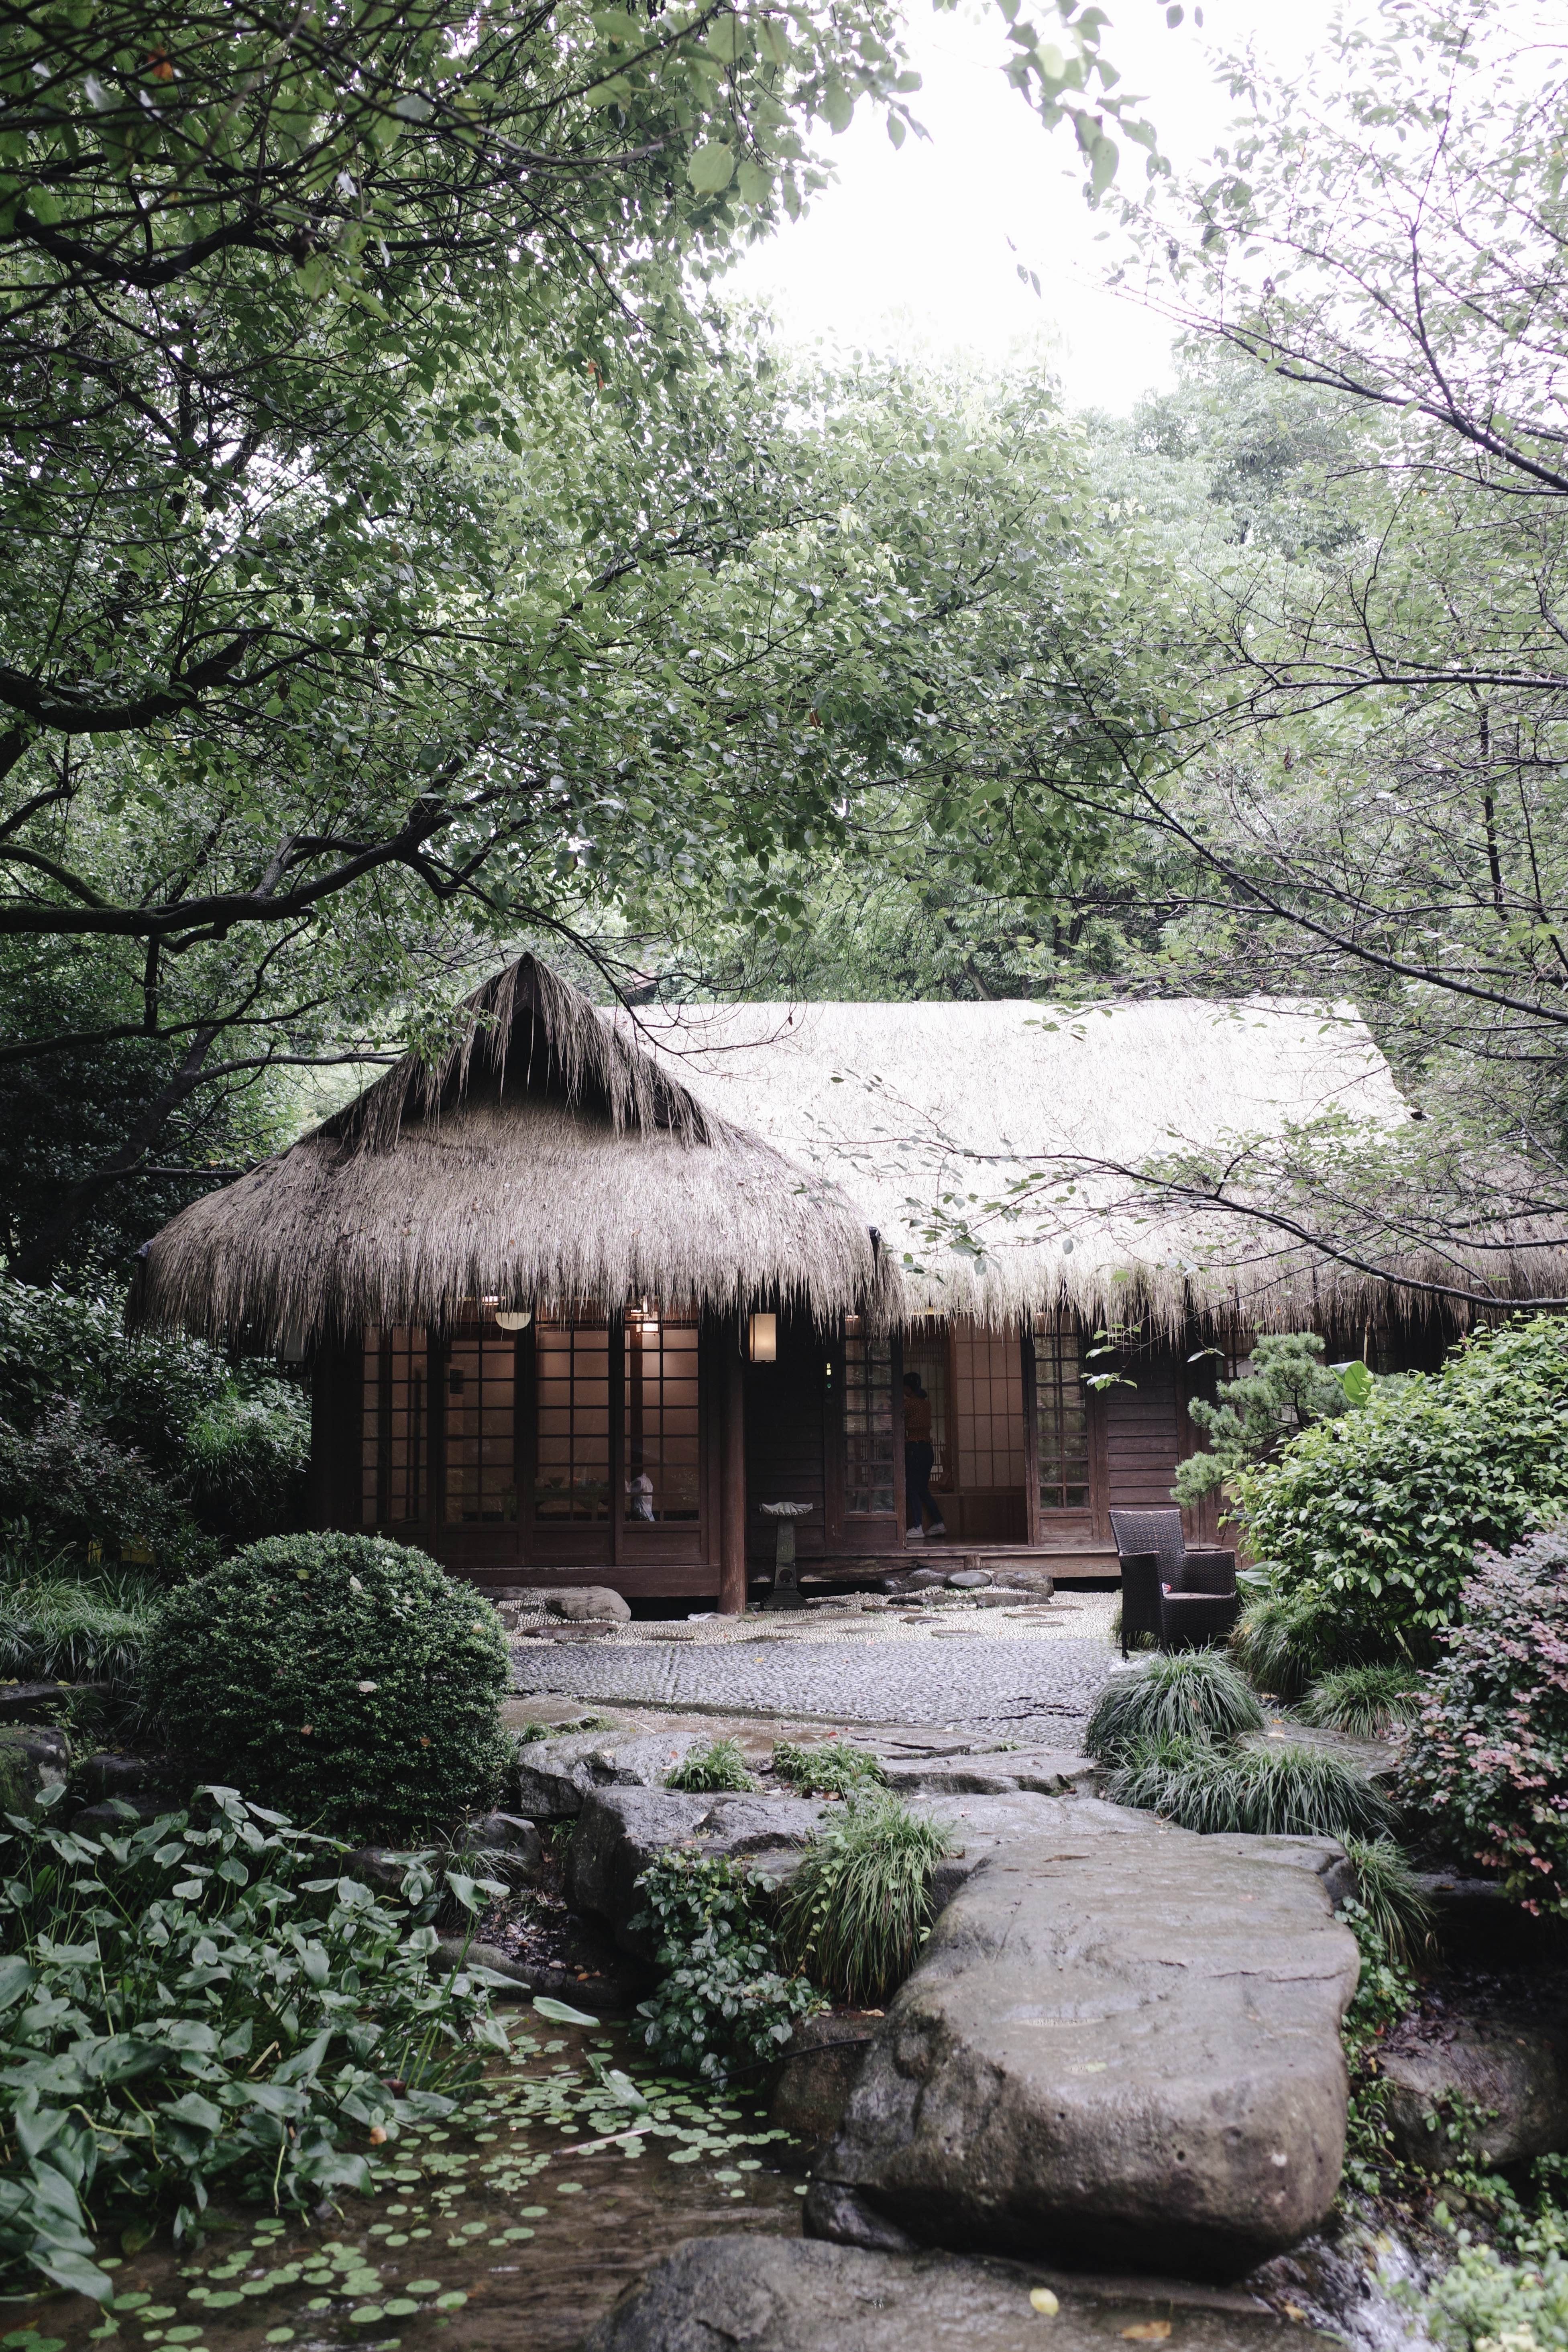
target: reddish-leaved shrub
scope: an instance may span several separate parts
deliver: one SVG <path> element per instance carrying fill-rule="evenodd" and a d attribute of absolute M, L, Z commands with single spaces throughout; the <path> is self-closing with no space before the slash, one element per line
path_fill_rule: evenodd
<path fill-rule="evenodd" d="M 1522 1539 L 1505 1555 L 1484 1550 L 1477 1555 L 1477 1573 L 1463 1590 L 1461 1622 L 1441 1637 L 1444 1654 L 1432 1673 L 1401 1771 L 1401 1797 L 1411 1816 L 1426 1823 L 1443 1850 L 1481 1872 L 1500 1877 L 1506 1892 L 1532 1912 L 1568 1915 L 1568 1527 Z"/>

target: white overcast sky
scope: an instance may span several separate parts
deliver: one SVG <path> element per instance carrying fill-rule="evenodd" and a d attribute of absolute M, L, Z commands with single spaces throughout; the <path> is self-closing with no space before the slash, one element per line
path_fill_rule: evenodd
<path fill-rule="evenodd" d="M 893 149 L 881 121 L 865 113 L 827 147 L 839 178 L 805 215 L 750 253 L 723 282 L 735 292 L 769 300 L 791 342 L 964 349 L 994 362 L 1027 345 L 1042 344 L 1073 404 L 1125 411 L 1144 388 L 1171 381 L 1170 333 L 1161 320 L 1100 288 L 1108 247 L 1096 237 L 1110 224 L 1085 206 L 1071 127 L 1048 133 L 1001 72 L 1008 49 L 999 13 L 983 0 L 967 0 L 965 14 L 935 15 L 927 0 L 909 0 L 909 42 L 924 86 L 911 104 L 931 137 Z M 1167 29 L 1160 0 L 1120 0 L 1103 45 L 1131 89 L 1145 95 L 1164 150 L 1180 168 L 1205 154 L 1235 112 L 1227 89 L 1215 82 L 1210 51 L 1255 46 L 1261 56 L 1292 70 L 1328 29 L 1332 0 L 1204 0 L 1205 28 Z M 1017 279 L 1019 260 L 1038 273 L 1042 299 Z M 1122 171 L 1142 173 L 1142 151 L 1124 145 Z"/>

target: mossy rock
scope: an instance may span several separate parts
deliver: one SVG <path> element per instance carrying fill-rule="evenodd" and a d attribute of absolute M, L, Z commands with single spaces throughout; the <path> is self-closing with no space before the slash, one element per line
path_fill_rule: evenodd
<path fill-rule="evenodd" d="M 0 1811 L 31 1815 L 39 1811 L 39 1799 L 45 1789 L 64 1783 L 68 1776 L 69 1750 L 66 1737 L 58 1731 L 34 1726 L 0 1726 Z"/>

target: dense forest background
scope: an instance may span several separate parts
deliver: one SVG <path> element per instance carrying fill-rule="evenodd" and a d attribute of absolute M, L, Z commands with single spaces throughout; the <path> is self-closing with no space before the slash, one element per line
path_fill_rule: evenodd
<path fill-rule="evenodd" d="M 1063 5 L 1055 45 L 1014 24 L 1012 75 L 1051 126 L 1074 132 L 1123 278 L 1185 329 L 1181 387 L 1120 417 L 1070 414 L 1047 374 L 800 356 L 723 299 L 722 261 L 820 179 L 814 133 L 871 104 L 900 137 L 918 107 L 890 11 L 595 13 L 566 38 L 500 9 L 472 53 L 437 8 L 344 23 L 331 53 L 208 26 L 163 69 L 127 0 L 114 22 L 19 18 L 5 86 L 0 464 L 0 1251 L 24 1281 L 122 1279 L 134 1249 L 181 1202 L 268 1153 L 403 1045 L 438 1037 L 464 991 L 528 944 L 608 998 L 1021 996 L 1074 1005 L 1152 993 L 1304 996 L 1369 1021 L 1420 1117 L 1397 1139 L 1316 1127 L 1208 1164 L 1165 1158 L 1128 1181 L 1248 1207 L 1374 1268 L 1416 1244 L 1446 1254 L 1456 1303 L 1487 1298 L 1489 1252 L 1561 1234 L 1568 1200 L 1568 948 L 1563 927 L 1563 78 L 1519 47 L 1500 6 L 1387 7 L 1348 21 L 1296 83 L 1233 65 L 1237 134 L 1190 183 L 1163 166 L 1153 128 L 1118 107 L 1098 16 Z M 235 157 L 266 154 L 248 210 L 233 200 Z"/>

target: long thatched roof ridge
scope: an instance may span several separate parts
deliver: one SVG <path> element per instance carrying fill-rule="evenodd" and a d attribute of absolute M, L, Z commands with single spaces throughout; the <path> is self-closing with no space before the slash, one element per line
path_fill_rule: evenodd
<path fill-rule="evenodd" d="M 643 1039 L 714 1114 L 754 1131 L 855 1199 L 903 1267 L 906 1312 L 937 1311 L 1000 1325 L 1062 1305 L 1096 1322 L 1145 1318 L 1173 1332 L 1195 1311 L 1234 1316 L 1262 1327 L 1298 1326 L 1331 1308 L 1380 1321 L 1387 1315 L 1388 1286 L 1231 1217 L 1164 1203 L 1125 1173 L 1155 1158 L 1270 1135 L 1337 1113 L 1364 1134 L 1405 1128 L 1410 1114 L 1370 1033 L 1349 1007 L 1257 999 L 1155 1001 L 1069 1011 L 1026 1001 L 704 1005 L 645 1009 L 637 1017 Z"/>
<path fill-rule="evenodd" d="M 800 1302 L 824 1319 L 860 1311 L 885 1324 L 900 1311 L 898 1276 L 863 1216 L 835 1185 L 701 1105 L 679 1078 L 548 968 L 526 957 L 471 998 L 462 1032 L 433 1062 L 412 1053 L 349 1107 L 279 1157 L 182 1211 L 149 1244 L 132 1304 L 134 1322 L 268 1347 L 353 1332 L 369 1324 L 445 1323 L 482 1297 L 554 1311 L 646 1295 L 666 1306 L 735 1309 L 760 1297 Z"/>
<path fill-rule="evenodd" d="M 544 965 L 526 956 L 477 992 L 438 1053 L 409 1055 L 354 1103 L 281 1156 L 184 1210 L 149 1245 L 132 1304 L 133 1319 L 263 1348 L 384 1324 L 444 1323 L 478 1297 L 553 1311 L 637 1297 L 717 1310 L 795 1301 L 825 1321 L 858 1311 L 885 1325 L 935 1311 L 1004 1328 L 1033 1311 L 1068 1307 L 1090 1322 L 1146 1321 L 1174 1333 L 1196 1312 L 1272 1328 L 1388 1317 L 1389 1283 L 1237 1214 L 1150 1192 L 1138 1172 L 1162 1155 L 1237 1150 L 1335 1117 L 1372 1148 L 1407 1127 L 1409 1113 L 1371 1035 L 1351 1009 L 1275 1000 L 1153 1002 L 1067 1012 L 1029 1002 L 710 1005 L 603 1012 Z"/>

